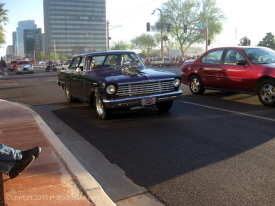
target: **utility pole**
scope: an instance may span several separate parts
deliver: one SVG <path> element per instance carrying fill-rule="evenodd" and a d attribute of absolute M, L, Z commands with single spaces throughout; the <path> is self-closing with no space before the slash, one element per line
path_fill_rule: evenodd
<path fill-rule="evenodd" d="M 161 47 L 161 57 L 163 57 L 163 27 L 160 29 L 161 33 L 160 37 Z M 162 13 L 161 9 L 157 8 L 153 11 L 154 12 L 150 14 L 153 15 L 154 15 L 156 9 L 157 10 L 160 12 L 160 21 L 162 24 Z"/>

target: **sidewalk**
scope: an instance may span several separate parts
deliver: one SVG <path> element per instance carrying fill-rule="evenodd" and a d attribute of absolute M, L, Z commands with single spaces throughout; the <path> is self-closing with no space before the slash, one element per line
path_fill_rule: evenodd
<path fill-rule="evenodd" d="M 38 114 L 28 108 L 16 103 L 0 100 L 0 142 L 8 146 L 21 150 L 25 150 L 37 146 L 41 147 L 42 151 L 38 159 L 33 162 L 29 168 L 14 179 L 10 180 L 8 176 L 3 175 L 3 181 L 4 199 L 5 205 L 19 206 L 28 205 L 77 205 L 82 206 L 91 205 L 102 206 L 115 205 L 111 199 L 106 194 L 101 187 L 96 181 L 75 158 L 70 152 L 49 128 L 44 121 L 40 118 Z"/>

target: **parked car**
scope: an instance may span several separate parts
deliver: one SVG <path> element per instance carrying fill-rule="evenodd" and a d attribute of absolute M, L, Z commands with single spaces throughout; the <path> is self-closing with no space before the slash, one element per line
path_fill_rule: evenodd
<path fill-rule="evenodd" d="M 15 65 L 14 69 L 16 73 L 16 74 L 21 73 L 33 73 L 34 71 L 33 72 L 33 67 L 30 63 L 29 61 L 23 60 L 19 60 L 21 61 L 17 61 Z"/>
<path fill-rule="evenodd" d="M 12 60 L 8 67 L 9 72 L 10 71 L 12 71 L 16 68 L 15 67 L 17 60 L 13 60 L 13 62 Z"/>
<path fill-rule="evenodd" d="M 68 67 L 71 61 L 71 59 L 67 59 L 62 65 L 62 69 L 65 70 L 63 69 L 68 69 Z"/>
<path fill-rule="evenodd" d="M 151 65 L 152 67 L 155 66 L 163 67 L 164 66 L 170 67 L 171 65 L 171 59 L 166 57 L 160 57 L 156 59 L 152 61 L 151 60 Z"/>
<path fill-rule="evenodd" d="M 182 83 L 189 85 L 191 92 L 196 95 L 204 94 L 205 89 L 228 90 L 254 94 L 256 94 L 263 105 L 268 106 L 275 106 L 275 51 L 271 49 L 263 47 L 247 47 L 243 46 L 241 47 L 227 47 L 211 49 L 198 58 L 193 63 L 187 64 L 182 67 L 182 74 L 181 72 Z"/>
<path fill-rule="evenodd" d="M 151 106 L 155 106 L 161 111 L 167 111 L 173 106 L 173 100 L 179 98 L 182 92 L 179 88 L 181 83 L 179 74 L 165 71 L 160 71 L 152 69 L 147 69 L 137 54 L 131 51 L 106 51 L 102 52 L 96 52 L 74 55 L 68 70 L 60 70 L 58 73 L 58 83 L 65 91 L 66 98 L 70 103 L 75 98 L 95 106 L 97 115 L 101 119 L 106 119 L 112 110 L 117 109 L 139 109 Z"/>

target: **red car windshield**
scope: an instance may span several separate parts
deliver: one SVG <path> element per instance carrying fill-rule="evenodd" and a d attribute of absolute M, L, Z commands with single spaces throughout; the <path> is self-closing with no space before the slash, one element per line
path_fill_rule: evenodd
<path fill-rule="evenodd" d="M 248 49 L 243 49 L 244 52 L 247 56 L 252 62 L 254 64 L 264 64 L 275 63 L 275 51 L 271 49 L 265 48 L 246 48 Z"/>

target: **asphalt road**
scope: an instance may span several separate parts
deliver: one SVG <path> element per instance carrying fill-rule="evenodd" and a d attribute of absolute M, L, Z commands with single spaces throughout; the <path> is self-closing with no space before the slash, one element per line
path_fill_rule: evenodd
<path fill-rule="evenodd" d="M 35 70 L 34 74 L 11 75 L 0 77 L 0 98 L 16 102 L 24 103 L 45 109 L 49 109 L 56 115 L 101 152 L 110 162 L 119 166 L 133 182 L 148 189 L 152 194 L 167 205 L 275 205 L 275 168 L 274 164 L 275 148 L 275 108 L 263 107 L 255 96 L 213 91 L 207 91 L 204 95 L 195 96 L 190 93 L 188 87 L 184 85 L 180 86 L 184 92 L 181 98 L 175 102 L 169 113 L 161 114 L 154 108 L 129 112 L 119 112 L 113 113 L 111 119 L 104 121 L 98 119 L 94 108 L 85 103 L 75 102 L 71 104 L 66 102 L 64 91 L 56 85 L 56 72 L 46 72 L 41 68 Z M 180 67 L 172 67 L 168 68 L 160 68 L 180 73 Z"/>

